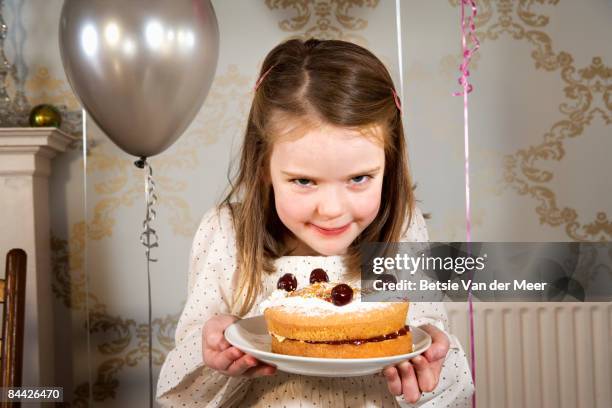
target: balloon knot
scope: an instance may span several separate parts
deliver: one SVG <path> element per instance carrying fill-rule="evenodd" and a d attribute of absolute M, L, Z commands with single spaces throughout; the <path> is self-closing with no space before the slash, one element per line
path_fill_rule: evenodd
<path fill-rule="evenodd" d="M 146 161 L 146 157 L 143 156 L 138 160 L 134 162 L 134 165 L 139 168 L 142 169 L 145 167 Z"/>

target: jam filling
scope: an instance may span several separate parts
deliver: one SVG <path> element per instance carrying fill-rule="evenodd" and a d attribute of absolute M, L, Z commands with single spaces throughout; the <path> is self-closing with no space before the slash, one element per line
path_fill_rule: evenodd
<path fill-rule="evenodd" d="M 381 336 L 365 339 L 346 340 L 328 341 L 311 341 L 305 340 L 304 343 L 315 344 L 345 345 L 344 344 L 360 345 L 369 342 L 377 342 L 394 339 L 400 336 L 406 335 L 410 330 L 408 326 L 405 327 L 395 332 Z"/>

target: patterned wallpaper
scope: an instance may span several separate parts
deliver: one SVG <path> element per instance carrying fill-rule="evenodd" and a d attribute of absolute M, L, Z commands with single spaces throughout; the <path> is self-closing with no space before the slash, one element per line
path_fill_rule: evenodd
<path fill-rule="evenodd" d="M 611 72 L 612 4 L 603 0 L 573 1 L 480 0 L 476 26 L 482 46 L 471 67 L 475 90 L 471 95 L 471 166 L 474 240 L 521 241 L 611 240 L 612 236 L 612 201 L 610 175 L 612 92 Z M 55 161 L 51 183 L 52 237 L 57 355 L 62 356 L 55 373 L 70 406 L 88 406 L 89 382 L 93 383 L 93 397 L 95 406 L 143 406 L 147 396 L 147 312 L 145 256 L 138 239 L 144 210 L 142 171 L 133 166 L 133 158 L 118 150 L 90 120 L 86 162 L 78 145 Z M 154 225 L 160 237 L 159 262 L 153 265 L 153 320 L 155 377 L 173 341 L 174 328 L 185 300 L 187 261 L 191 238 L 202 214 L 223 196 L 229 167 L 237 154 L 257 71 L 267 51 L 282 40 L 293 37 L 337 38 L 353 41 L 372 49 L 388 66 L 399 87 L 394 1 L 390 0 L 260 0 L 240 3 L 240 13 L 235 12 L 237 0 L 213 2 L 220 25 L 221 49 L 216 78 L 205 103 L 192 125 L 173 147 L 151 161 L 155 171 L 159 197 Z M 458 0 L 402 3 L 402 27 L 405 121 L 411 164 L 421 208 L 432 215 L 428 223 L 432 240 L 461 240 L 465 238 L 462 105 L 454 96 L 460 55 Z M 8 0 L 5 15 L 10 28 L 17 20 L 24 28 L 8 53 L 10 58 L 18 54 L 27 73 L 26 88 L 30 101 L 79 106 L 63 74 L 57 43 L 57 27 L 62 0 L 27 2 L 17 8 L 18 0 Z"/>

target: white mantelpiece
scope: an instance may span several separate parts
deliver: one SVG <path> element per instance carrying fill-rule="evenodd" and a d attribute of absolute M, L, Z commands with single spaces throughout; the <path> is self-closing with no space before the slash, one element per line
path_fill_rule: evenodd
<path fill-rule="evenodd" d="M 54 385 L 53 302 L 51 286 L 49 193 L 48 180 L 51 170 L 51 159 L 61 152 L 65 151 L 75 138 L 55 128 L 0 128 L 0 257 L 3 271 L 7 252 L 12 248 L 23 248 L 27 254 L 26 299 L 24 349 L 23 386 L 37 386 Z"/>

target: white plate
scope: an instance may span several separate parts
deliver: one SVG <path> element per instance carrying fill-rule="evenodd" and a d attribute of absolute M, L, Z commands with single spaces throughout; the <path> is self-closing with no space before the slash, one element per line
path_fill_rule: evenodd
<path fill-rule="evenodd" d="M 246 353 L 254 356 L 259 360 L 275 366 L 280 370 L 291 373 L 313 376 L 342 377 L 359 376 L 373 374 L 381 371 L 386 367 L 421 354 L 431 346 L 431 337 L 421 329 L 410 326 L 414 345 L 412 353 L 376 358 L 360 358 L 346 359 L 318 358 L 284 355 L 271 352 L 271 339 L 268 333 L 264 317 L 262 315 L 239 320 L 225 329 L 225 337 L 230 344 Z"/>

